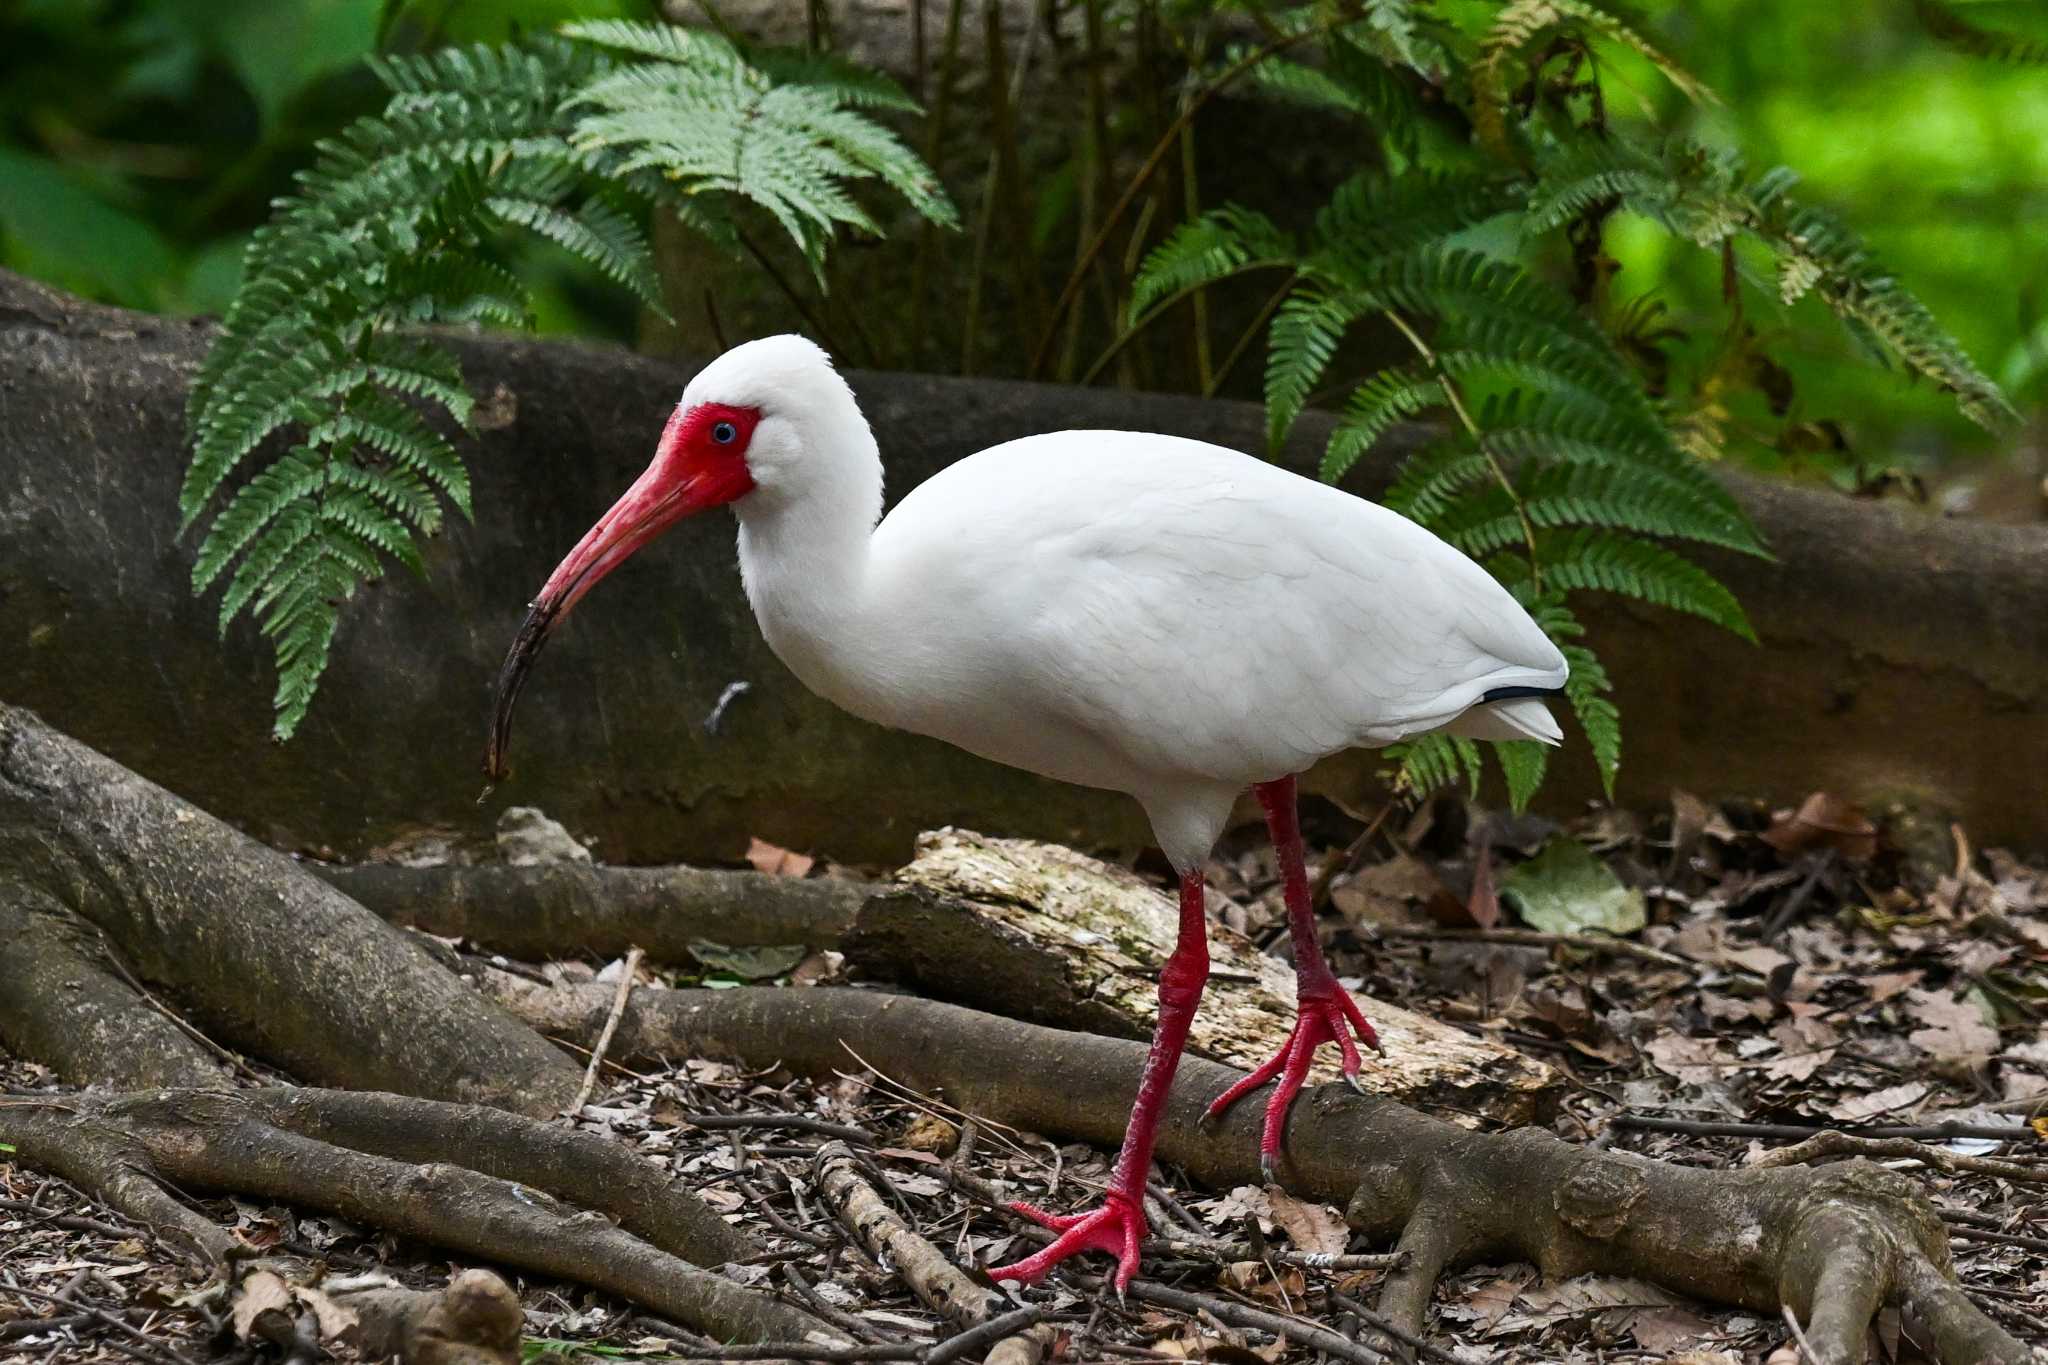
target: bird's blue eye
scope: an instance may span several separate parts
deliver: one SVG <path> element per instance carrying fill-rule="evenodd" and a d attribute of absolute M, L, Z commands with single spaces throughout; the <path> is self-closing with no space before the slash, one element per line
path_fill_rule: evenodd
<path fill-rule="evenodd" d="M 719 421 L 711 429 L 711 435 L 714 442 L 723 445 L 732 443 L 737 437 L 737 428 L 731 421 Z"/>

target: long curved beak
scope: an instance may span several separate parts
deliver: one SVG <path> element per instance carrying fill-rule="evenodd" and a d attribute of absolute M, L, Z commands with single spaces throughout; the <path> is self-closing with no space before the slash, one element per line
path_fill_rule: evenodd
<path fill-rule="evenodd" d="M 683 412 L 679 409 L 668 422 L 656 455 L 645 472 L 562 560 L 534 600 L 501 666 L 484 762 L 486 777 L 493 785 L 508 776 L 507 758 L 514 707 L 527 677 L 548 639 L 584 596 L 620 564 L 683 517 L 730 499 L 716 484 L 691 468 L 680 446 Z"/>

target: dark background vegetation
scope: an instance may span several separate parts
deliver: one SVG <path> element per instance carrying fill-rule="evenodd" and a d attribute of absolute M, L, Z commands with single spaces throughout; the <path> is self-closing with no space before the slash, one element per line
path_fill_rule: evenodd
<path fill-rule="evenodd" d="M 1897 469 L 1926 477 L 1954 507 L 2017 519 L 2040 514 L 2040 412 L 2048 390 L 2048 235 L 2034 229 L 2048 208 L 2048 117 L 2034 69 L 1971 55 L 1942 40 L 1910 0 L 1857 5 L 1783 5 L 1761 0 L 1698 0 L 1643 6 L 1645 27 L 1722 98 L 1697 111 L 1649 69 L 1614 59 L 1603 66 L 1612 108 L 1743 150 L 1752 167 L 1789 164 L 1804 176 L 1803 198 L 1841 213 L 1926 302 L 2029 419 L 2020 430 L 1994 436 L 1969 424 L 1945 395 L 1871 368 L 1817 300 L 1753 318 L 1791 382 L 1795 422 L 1766 441 L 1731 444 L 1740 459 L 1851 484 Z M 0 263 L 101 300 L 170 313 L 218 313 L 234 294 L 242 245 L 321 139 L 383 101 L 361 58 L 375 50 L 494 39 L 595 15 L 655 16 L 653 0 L 13 0 L 0 6 Z M 1046 307 L 1107 198 L 1158 136 L 1197 69 L 1256 30 L 1230 5 L 1113 0 L 1094 8 L 1102 36 L 1090 42 L 1083 0 L 1004 6 L 992 40 L 982 4 L 955 6 L 960 32 L 947 60 L 948 4 L 932 0 L 922 17 L 794 3 L 723 7 L 715 17 L 777 39 L 835 45 L 902 77 L 937 116 L 904 130 L 935 160 L 967 223 L 960 234 L 911 230 L 837 254 L 830 299 L 804 302 L 856 360 L 942 372 L 1022 373 Z M 1122 273 L 1192 207 L 1248 201 L 1283 221 L 1305 219 L 1362 154 L 1339 127 L 1239 95 L 1213 102 L 1196 120 L 1188 156 L 1157 179 L 1138 241 L 1117 240 L 1108 266 Z M 677 291 L 677 328 L 648 334 L 625 296 L 544 250 L 523 257 L 540 329 L 696 349 L 775 325 L 820 330 L 754 271 L 700 272 L 687 244 L 668 263 Z M 1724 318 L 1712 259 L 1623 214 L 1606 229 L 1618 290 L 1669 299 L 1679 365 L 1709 347 Z M 1197 390 L 1191 319 L 1178 316 L 1095 382 Z M 1084 296 L 1080 326 L 1056 359 L 1059 373 L 1084 374 L 1114 332 L 1112 292 Z M 2041 5 L 1979 2 L 1951 7 L 1974 23 L 2024 37 L 2048 35 Z M 1106 69 L 1098 160 L 1080 87 L 1096 62 Z M 1221 352 L 1252 309 L 1221 292 L 1209 324 Z M 1226 391 L 1256 394 L 1256 358 L 1234 373 Z M 706 11 L 672 0 L 671 17 L 705 21 Z"/>

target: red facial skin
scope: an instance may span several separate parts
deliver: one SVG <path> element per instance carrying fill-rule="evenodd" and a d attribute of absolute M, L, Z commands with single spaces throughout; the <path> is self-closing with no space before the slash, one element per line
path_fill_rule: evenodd
<path fill-rule="evenodd" d="M 737 500 L 755 487 L 744 457 L 761 414 L 759 410 L 706 402 L 686 410 L 679 406 L 668 422 L 650 466 L 557 567 L 542 590 L 536 604 L 552 603 L 555 622 L 565 617 L 590 589 L 616 566 L 683 517 Z M 722 422 L 730 424 L 735 436 L 723 445 L 713 437 Z"/>
<path fill-rule="evenodd" d="M 485 765 L 487 775 L 494 784 L 505 776 L 512 709 L 528 672 L 551 633 L 589 591 L 613 569 L 681 518 L 743 497 L 756 487 L 745 458 L 761 416 L 760 409 L 705 402 L 685 410 L 679 406 L 668 421 L 650 466 L 561 562 L 536 597 L 501 669 Z M 721 443 L 717 433 L 729 423 L 732 439 Z"/>

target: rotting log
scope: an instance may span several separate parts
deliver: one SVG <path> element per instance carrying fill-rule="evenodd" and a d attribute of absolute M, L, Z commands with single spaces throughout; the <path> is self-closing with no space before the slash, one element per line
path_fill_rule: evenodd
<path fill-rule="evenodd" d="M 1176 903 L 1134 875 L 1061 847 L 945 829 L 920 839 L 917 858 L 863 906 L 842 946 L 851 964 L 920 992 L 1033 1022 L 1126 1038 L 1148 1039 L 1156 1022 L 1158 973 L 1178 937 Z M 1549 1068 L 1509 1048 L 1392 1004 L 1360 997 L 1387 1050 L 1382 1058 L 1367 1057 L 1361 1081 L 1371 1092 L 1426 1109 L 1505 1123 L 1537 1121 L 1561 1098 L 1561 1079 Z M 1249 1071 L 1284 1048 L 1295 1021 L 1293 969 L 1227 926 L 1211 922 L 1209 979 L 1189 1039 L 1190 1051 Z M 1310 1080 L 1319 1084 L 1340 1078 L 1334 1047 L 1319 1052 Z"/>
<path fill-rule="evenodd" d="M 527 1113 L 555 1113 L 574 1095 L 579 1072 L 563 1055 L 477 995 L 411 939 L 300 869 L 292 859 L 231 828 L 20 709 L 0 703 L 0 916 L 37 916 L 35 944 L 91 940 L 95 932 L 133 965 L 136 977 L 165 986 L 210 1036 L 326 1083 L 497 1105 Z M 112 983 L 76 953 L 13 954 L 6 975 L 22 987 L 0 1011 L 0 1031 L 30 1054 L 77 1080 L 162 1085 L 207 1083 L 208 1060 L 197 1047 L 179 1046 L 161 1024 L 137 1034 L 138 1046 L 110 1068 L 101 1031 L 68 1032 L 90 1001 L 63 997 L 74 977 L 112 998 Z M 132 1028 L 143 1001 L 104 1004 Z M 45 1004 L 54 996 L 75 1014 L 55 1029 Z"/>
<path fill-rule="evenodd" d="M 1380 1310 L 1406 1331 L 1417 1332 L 1439 1275 L 1469 1262 L 1527 1260 L 1555 1279 L 1590 1273 L 1636 1275 L 1704 1299 L 1800 1316 L 1820 1365 L 1860 1363 L 1872 1311 L 1900 1305 L 1931 1326 L 1939 1358 L 1951 1365 L 2026 1365 L 2029 1351 L 1973 1306 L 1955 1282 L 1944 1224 L 1913 1180 L 1859 1159 L 1830 1166 L 1717 1170 L 1574 1146 L 1537 1127 L 1474 1133 L 1385 1098 L 1330 1084 L 1306 1092 L 1291 1113 L 1280 1176 L 1291 1192 L 1344 1206 L 1351 1225 L 1410 1254 L 1383 1285 Z M 926 999 L 845 988 L 686 990 L 640 987 L 633 992 L 613 1046 L 624 1060 L 706 1055 L 825 1076 L 863 1065 L 979 1117 L 1112 1148 L 1121 1138 L 1146 1052 L 1142 1042 L 1051 1029 Z M 1214 1127 L 1201 1124 L 1203 1108 L 1241 1073 L 1203 1058 L 1184 1058 L 1165 1109 L 1157 1155 L 1214 1188 L 1258 1181 L 1259 1105 L 1240 1105 Z M 608 987 L 543 987 L 507 973 L 487 973 L 487 985 L 534 1026 L 588 1041 L 610 1008 Z"/>
<path fill-rule="evenodd" d="M 247 622 L 217 642 L 213 606 L 189 594 L 190 544 L 176 535 L 184 392 L 213 332 L 209 325 L 95 306 L 0 272 L 0 435 L 10 476 L 0 483 L 0 693 L 269 842 L 354 855 L 424 826 L 480 833 L 477 762 L 491 676 L 534 588 L 641 467 L 689 369 L 607 348 L 469 336 L 454 342 L 484 414 L 471 462 L 478 515 L 427 547 L 428 577 L 390 576 L 352 602 L 321 697 L 291 745 L 269 743 L 269 646 Z M 1586 604 L 1592 639 L 1615 678 L 1628 735 L 1621 799 L 1661 806 L 1671 789 L 1792 803 L 1816 787 L 1871 801 L 1900 796 L 1961 820 L 1980 843 L 2048 848 L 2036 790 L 2048 754 L 2048 539 L 2040 530 L 1941 520 L 1910 507 L 1728 476 L 1778 555 L 1776 563 L 1700 552 L 1750 609 L 1762 649 L 1691 619 L 1592 597 Z M 1102 847 L 1148 840 L 1134 803 L 1005 771 L 937 743 L 857 723 L 796 684 L 760 640 L 738 585 L 728 519 L 681 528 L 594 594 L 548 659 L 522 717 L 520 770 L 495 800 L 541 805 L 617 863 L 732 860 L 752 835 L 857 861 L 901 862 L 916 832 L 948 823 Z M 1017 383 L 854 372 L 850 377 L 876 429 L 895 497 L 965 453 L 1020 435 L 1069 427 L 1141 427 L 1261 450 L 1264 418 L 1253 405 Z M 1544 802 L 1567 811 L 1598 790 L 1592 762 L 1577 743 L 1554 762 Z M 1399 429 L 1362 462 L 1349 485 L 1370 496 L 1427 431 Z M 1370 800 L 1375 757 L 1362 753 L 1320 768 L 1307 787 Z M 1330 425 L 1311 414 L 1282 453 L 1290 467 L 1310 468 Z M 699 724 L 734 682 L 747 683 L 714 735 Z"/>

